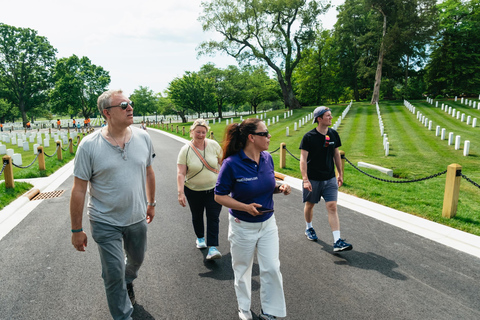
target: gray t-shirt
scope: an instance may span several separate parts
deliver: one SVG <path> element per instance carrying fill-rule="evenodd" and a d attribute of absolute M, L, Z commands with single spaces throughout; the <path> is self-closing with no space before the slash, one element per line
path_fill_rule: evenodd
<path fill-rule="evenodd" d="M 146 168 L 151 165 L 155 155 L 153 146 L 149 135 L 144 131 L 131 126 L 132 134 L 123 151 L 119 146 L 114 146 L 105 139 L 99 131 L 85 137 L 78 147 L 74 164 L 74 176 L 78 178 L 89 182 L 89 198 L 87 210 L 90 220 L 116 226 L 126 226 L 134 224 L 146 219 L 146 205 L 147 201 L 146 192 Z"/>

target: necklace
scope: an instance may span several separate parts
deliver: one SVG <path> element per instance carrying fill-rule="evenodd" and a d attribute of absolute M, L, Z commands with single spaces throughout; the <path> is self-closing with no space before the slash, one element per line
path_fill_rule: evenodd
<path fill-rule="evenodd" d="M 108 135 L 114 140 L 117 145 L 118 146 L 122 149 L 123 149 L 117 141 L 111 134 L 107 128 Z M 126 137 L 127 133 L 127 132 L 126 130 L 124 137 L 123 145 L 125 146 Z"/>

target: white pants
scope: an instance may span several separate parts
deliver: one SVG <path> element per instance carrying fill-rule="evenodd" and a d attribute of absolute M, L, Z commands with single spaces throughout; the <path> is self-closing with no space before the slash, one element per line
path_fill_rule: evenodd
<path fill-rule="evenodd" d="M 234 285 L 238 303 L 240 309 L 246 310 L 250 310 L 251 304 L 251 279 L 255 250 L 257 248 L 257 259 L 259 264 L 260 274 L 260 291 L 261 305 L 264 312 L 279 317 L 286 317 L 286 307 L 283 286 L 282 275 L 280 271 L 278 230 L 274 215 L 265 222 L 257 223 L 252 223 L 239 220 L 229 214 L 229 232 L 228 237 L 232 259 L 232 266 L 234 271 L 235 279 Z"/>

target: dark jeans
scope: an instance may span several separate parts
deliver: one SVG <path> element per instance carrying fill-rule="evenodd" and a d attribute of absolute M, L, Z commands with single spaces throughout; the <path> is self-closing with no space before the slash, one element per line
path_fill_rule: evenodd
<path fill-rule="evenodd" d="M 207 231 L 206 242 L 207 246 L 218 246 L 219 218 L 222 206 L 214 200 L 214 189 L 203 191 L 194 191 L 184 186 L 184 192 L 188 202 L 192 215 L 192 221 L 195 233 L 198 238 L 203 238 L 205 235 L 205 231 L 203 213 L 206 212 L 207 226 Z"/>

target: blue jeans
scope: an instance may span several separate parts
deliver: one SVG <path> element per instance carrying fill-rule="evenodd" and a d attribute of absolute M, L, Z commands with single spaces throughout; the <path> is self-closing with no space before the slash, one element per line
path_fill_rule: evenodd
<path fill-rule="evenodd" d="M 194 191 L 184 186 L 184 190 L 192 215 L 192 221 L 195 233 L 198 238 L 203 238 L 205 234 L 204 219 L 204 211 L 206 212 L 207 226 L 207 233 L 206 242 L 207 246 L 218 246 L 219 222 L 219 217 L 222 207 L 222 206 L 215 201 L 213 189 L 204 191 Z"/>
<path fill-rule="evenodd" d="M 124 227 L 114 226 L 98 222 L 90 221 L 92 236 L 98 246 L 102 268 L 102 276 L 104 282 L 109 309 L 112 316 L 115 320 L 131 319 L 131 315 L 133 311 L 133 307 L 130 301 L 126 287 L 126 283 L 131 283 L 138 275 L 138 271 L 143 262 L 147 245 L 147 222 L 145 220 L 138 223 Z"/>

